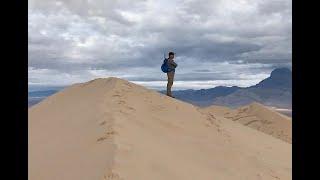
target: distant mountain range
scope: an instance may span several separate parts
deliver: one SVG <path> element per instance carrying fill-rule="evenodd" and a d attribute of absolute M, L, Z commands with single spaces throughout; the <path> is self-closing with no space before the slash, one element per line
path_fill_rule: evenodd
<path fill-rule="evenodd" d="M 59 90 L 47 90 L 43 91 L 33 91 L 28 93 L 29 96 L 32 97 L 37 97 L 41 98 L 42 97 L 46 97 L 51 95 L 57 92 Z"/>
<path fill-rule="evenodd" d="M 292 73 L 290 69 L 286 68 L 277 68 L 271 72 L 271 75 L 257 84 L 249 87 L 243 88 L 235 86 L 230 87 L 220 86 L 214 88 L 195 90 L 190 89 L 186 90 L 172 91 L 176 98 L 195 105 L 202 107 L 213 105 L 220 105 L 229 107 L 234 108 L 256 102 L 269 106 L 274 106 L 272 107 L 291 109 L 292 107 Z M 28 103 L 29 107 L 39 102 L 45 98 L 59 91 L 62 88 L 58 89 L 41 91 L 34 91 L 27 93 L 29 94 Z M 158 92 L 165 94 L 167 92 L 164 90 Z"/>
<path fill-rule="evenodd" d="M 235 86 L 229 87 L 219 86 L 214 88 L 197 90 L 186 90 L 172 91 L 176 98 L 193 104 L 201 107 L 213 105 L 220 105 L 234 108 L 249 104 L 254 102 L 258 102 L 265 105 L 269 106 L 273 106 L 279 108 L 285 108 L 292 109 L 292 73 L 290 69 L 286 68 L 277 68 L 271 72 L 271 75 L 257 84 L 249 87 L 243 88 Z M 159 91 L 165 94 L 166 91 Z"/>
<path fill-rule="evenodd" d="M 178 99 L 185 101 L 198 106 L 209 106 L 213 104 L 213 100 L 219 97 L 227 96 L 228 95 L 233 93 L 242 88 L 236 86 L 228 87 L 222 86 L 218 86 L 218 87 L 206 89 L 195 90 L 191 89 L 185 90 L 173 91 L 174 96 Z M 166 94 L 165 90 L 159 92 Z"/>

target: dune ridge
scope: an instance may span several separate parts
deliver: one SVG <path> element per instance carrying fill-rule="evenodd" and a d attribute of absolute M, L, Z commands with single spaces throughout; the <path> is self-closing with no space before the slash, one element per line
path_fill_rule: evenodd
<path fill-rule="evenodd" d="M 212 106 L 201 109 L 207 113 L 212 113 L 242 124 L 244 125 L 265 133 L 289 143 L 292 143 L 292 119 L 289 117 L 280 113 L 269 107 L 267 107 L 259 103 L 255 102 L 254 103 L 234 109 L 222 106 Z"/>
<path fill-rule="evenodd" d="M 53 179 L 66 180 L 74 179 L 81 180 L 124 180 L 137 179 L 141 180 L 160 179 L 181 179 L 188 180 L 201 179 L 205 180 L 214 179 L 291 179 L 291 144 L 287 143 L 223 117 L 219 117 L 215 113 L 209 114 L 190 104 L 166 96 L 157 92 L 119 78 L 112 77 L 98 79 L 73 85 L 51 96 L 29 109 L 29 180 L 49 180 Z"/>

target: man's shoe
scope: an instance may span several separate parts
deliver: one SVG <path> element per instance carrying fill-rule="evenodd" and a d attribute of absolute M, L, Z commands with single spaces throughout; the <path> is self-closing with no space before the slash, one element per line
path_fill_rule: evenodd
<path fill-rule="evenodd" d="M 170 95 L 166 95 L 173 98 L 175 98 L 175 96 Z"/>

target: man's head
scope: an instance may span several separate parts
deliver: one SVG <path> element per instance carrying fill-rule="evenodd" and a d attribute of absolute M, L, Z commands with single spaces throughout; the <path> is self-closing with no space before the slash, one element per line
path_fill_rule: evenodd
<path fill-rule="evenodd" d="M 169 52 L 169 58 L 172 59 L 174 58 L 174 52 Z"/>

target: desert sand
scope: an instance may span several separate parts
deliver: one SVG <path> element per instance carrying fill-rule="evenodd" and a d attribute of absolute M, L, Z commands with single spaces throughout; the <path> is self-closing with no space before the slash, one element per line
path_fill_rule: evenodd
<path fill-rule="evenodd" d="M 278 112 L 274 109 L 255 102 L 245 106 L 235 109 L 231 109 L 226 107 L 220 106 L 211 106 L 200 109 L 205 112 L 214 114 L 220 117 L 223 117 L 242 124 L 265 133 L 273 136 L 289 143 L 292 143 L 292 119 L 288 116 L 282 114 Z"/>
<path fill-rule="evenodd" d="M 287 180 L 292 179 L 292 145 L 279 139 L 246 126 L 214 113 L 207 113 L 192 105 L 118 78 L 111 77 L 93 80 L 86 83 L 75 84 L 51 96 L 29 109 L 29 147 L 28 151 L 29 165 L 29 180 L 196 180 L 269 180 L 276 179 Z"/>

